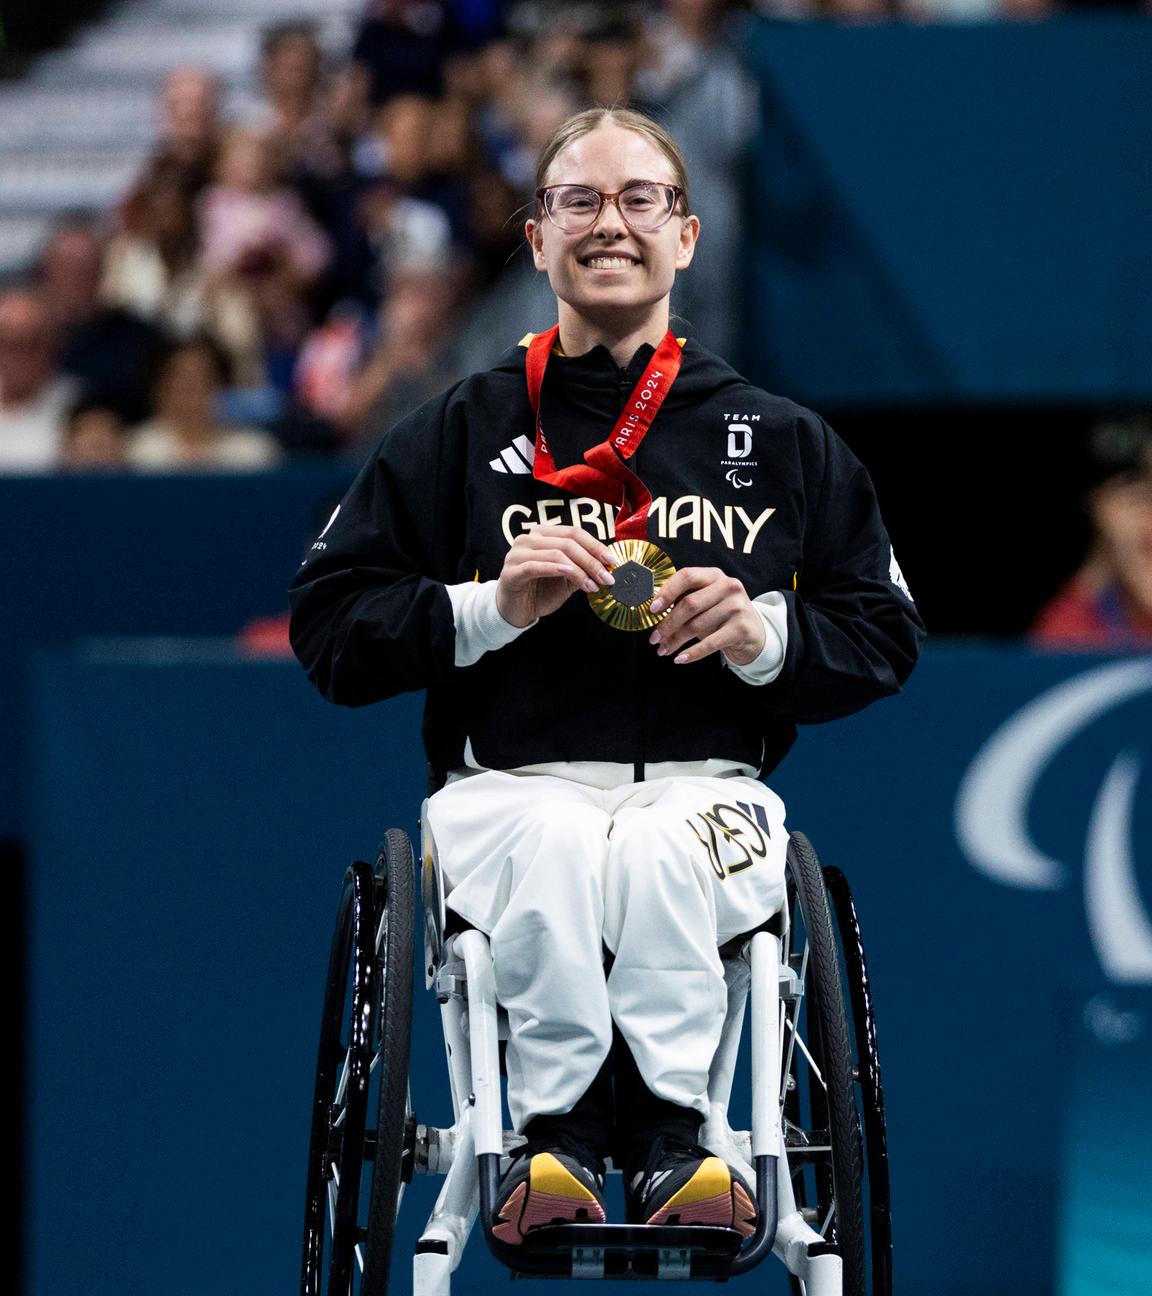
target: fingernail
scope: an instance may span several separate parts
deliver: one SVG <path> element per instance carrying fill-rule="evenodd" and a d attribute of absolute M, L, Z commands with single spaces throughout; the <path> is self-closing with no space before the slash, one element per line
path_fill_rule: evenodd
<path fill-rule="evenodd" d="M 589 593 L 595 593 L 599 588 L 596 582 L 588 578 L 583 583 L 584 589 Z"/>
<path fill-rule="evenodd" d="M 684 664 L 687 662 L 688 658 L 686 653 L 682 653 L 674 659 L 674 664 Z"/>
<path fill-rule="evenodd" d="M 664 602 L 662 598 L 658 596 L 651 601 L 650 605 L 650 610 L 653 614 L 657 614 L 663 610 L 664 606 Z"/>
<path fill-rule="evenodd" d="M 660 636 L 659 631 L 655 631 L 651 634 L 649 642 L 654 645 L 659 644 L 660 640 Z"/>
<path fill-rule="evenodd" d="M 603 568 L 601 568 L 598 573 L 600 578 L 601 584 L 610 585 L 614 584 L 614 578 L 610 572 Z"/>

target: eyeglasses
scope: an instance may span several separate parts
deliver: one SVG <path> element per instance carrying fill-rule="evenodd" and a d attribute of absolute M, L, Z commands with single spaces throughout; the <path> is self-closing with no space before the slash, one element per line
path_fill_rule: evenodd
<path fill-rule="evenodd" d="M 676 185 L 659 182 L 637 182 L 616 193 L 603 193 L 591 187 L 570 184 L 545 186 L 535 193 L 552 223 L 566 233 L 581 233 L 593 227 L 607 202 L 614 202 L 622 218 L 633 229 L 642 232 L 652 232 L 662 227 L 670 218 L 683 194 L 683 189 Z"/>

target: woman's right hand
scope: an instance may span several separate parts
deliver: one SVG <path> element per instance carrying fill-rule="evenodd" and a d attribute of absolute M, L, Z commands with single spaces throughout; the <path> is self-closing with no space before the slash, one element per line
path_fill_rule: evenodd
<path fill-rule="evenodd" d="M 512 626 L 523 627 L 555 611 L 576 591 L 594 592 L 603 585 L 614 583 L 609 570 L 615 561 L 613 553 L 592 535 L 578 527 L 540 522 L 518 535 L 508 551 L 498 582 L 496 600 L 499 613 Z"/>

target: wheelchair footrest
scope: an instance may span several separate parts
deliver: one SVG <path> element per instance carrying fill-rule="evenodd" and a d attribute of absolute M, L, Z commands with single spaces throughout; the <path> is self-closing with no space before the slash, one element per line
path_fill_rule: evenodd
<path fill-rule="evenodd" d="M 733 1229 L 710 1226 L 567 1224 L 538 1229 L 520 1246 L 499 1245 L 498 1257 L 516 1274 L 527 1277 L 566 1277 L 576 1279 L 716 1279 L 726 1277 L 743 1240 L 741 1234 Z"/>

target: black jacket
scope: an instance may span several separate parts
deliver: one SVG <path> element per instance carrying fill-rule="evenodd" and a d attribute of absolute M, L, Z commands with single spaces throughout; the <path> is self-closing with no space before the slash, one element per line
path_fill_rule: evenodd
<path fill-rule="evenodd" d="M 749 686 L 724 666 L 718 653 L 685 667 L 658 656 L 644 634 L 613 630 L 594 616 L 581 593 L 507 645 L 466 668 L 454 666 L 455 628 L 446 583 L 497 579 L 513 535 L 531 520 L 576 523 L 610 540 L 610 509 L 533 479 L 523 452 L 534 436 L 521 347 L 412 413 L 384 437 L 290 585 L 292 646 L 320 691 L 334 702 L 357 706 L 427 687 L 423 738 L 434 772 L 463 766 L 466 739 L 481 766 L 500 769 L 554 761 L 625 761 L 641 779 L 645 762 L 729 758 L 768 772 L 793 744 L 796 724 L 833 720 L 899 690 L 916 660 L 924 626 L 904 589 L 865 469 L 816 414 L 756 388 L 693 341 L 687 342 L 679 375 L 631 465 L 653 494 L 647 534 L 680 566 L 715 566 L 741 579 L 750 596 L 782 590 L 788 606 L 788 644 L 782 671 L 771 685 Z M 584 450 L 606 437 L 653 350 L 644 345 L 624 371 L 601 346 L 580 357 L 552 357 L 542 389 L 541 420 L 559 467 L 580 459 Z"/>

